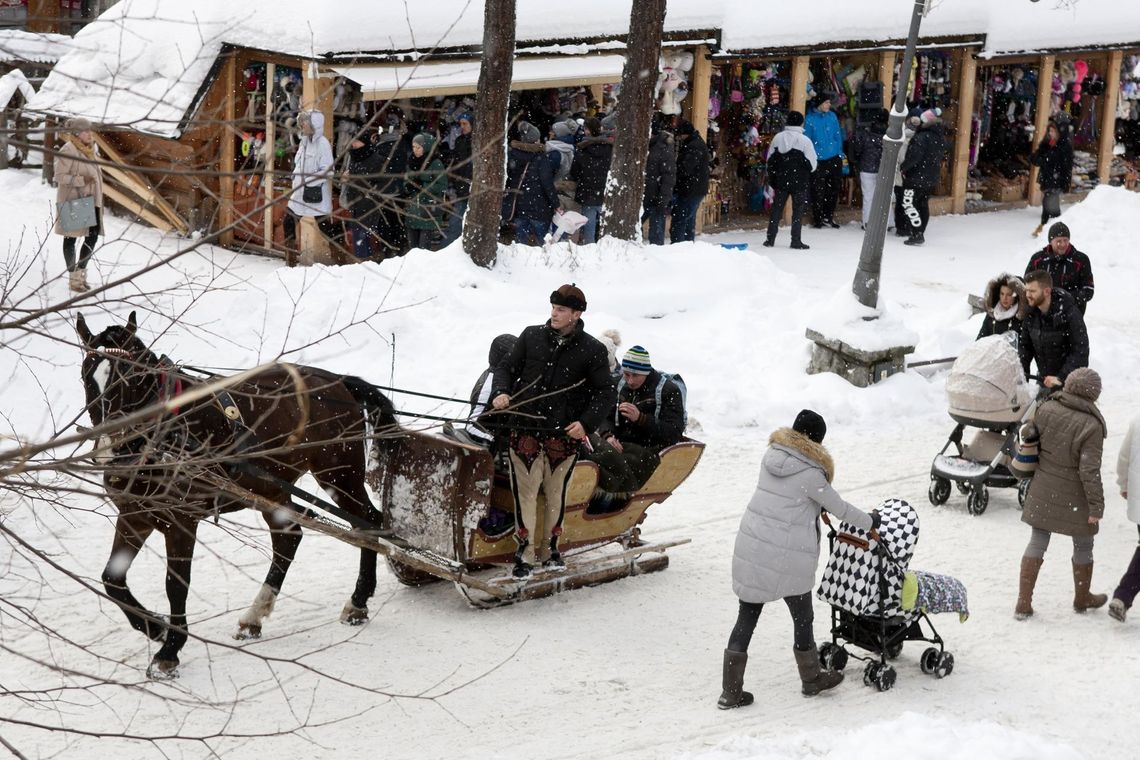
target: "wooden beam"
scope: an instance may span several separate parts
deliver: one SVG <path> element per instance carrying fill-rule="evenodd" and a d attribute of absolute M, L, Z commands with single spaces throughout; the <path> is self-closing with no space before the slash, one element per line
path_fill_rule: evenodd
<path fill-rule="evenodd" d="M 957 122 L 956 127 L 955 148 L 951 169 L 952 173 L 951 196 L 953 213 L 962 214 L 966 209 L 966 198 L 972 128 L 977 72 L 977 64 L 974 47 L 961 50 L 958 72 Z"/>
<path fill-rule="evenodd" d="M 125 187 L 135 193 L 144 202 L 155 207 L 176 228 L 183 232 L 189 232 L 189 225 L 166 200 L 144 177 L 133 170 L 123 157 L 105 138 L 96 133 L 95 139 L 100 149 L 113 165 L 103 165 L 103 169 L 119 179 Z"/>
<path fill-rule="evenodd" d="M 697 46 L 694 52 L 694 63 L 690 79 L 690 100 L 692 104 L 691 121 L 698 135 L 705 139 L 707 134 L 709 122 L 709 104 L 712 67 L 707 46 Z M 703 231 L 703 224 L 705 215 L 704 208 L 706 204 L 719 202 L 714 196 L 711 200 L 707 194 L 697 212 L 695 230 L 698 234 Z"/>
<path fill-rule="evenodd" d="M 894 71 L 896 59 L 896 53 L 893 51 L 882 51 L 879 56 L 879 80 L 883 86 L 883 107 L 890 109 L 893 103 Z"/>
<path fill-rule="evenodd" d="M 1052 81 L 1056 60 L 1056 55 L 1045 55 L 1040 58 L 1038 77 L 1038 88 L 1035 115 L 1035 129 L 1034 133 L 1035 147 L 1044 139 L 1051 112 Z M 1029 204 L 1034 205 L 1041 205 L 1043 198 L 1041 191 L 1037 184 L 1037 179 L 1039 171 L 1038 167 L 1032 165 L 1029 176 Z"/>
<path fill-rule="evenodd" d="M 1120 91 L 1120 76 L 1122 64 L 1123 52 L 1119 50 L 1110 51 L 1108 58 L 1108 69 L 1106 73 L 1105 92 L 1100 104 L 1102 121 L 1100 127 L 1098 150 L 1098 177 L 1101 184 L 1107 185 L 1110 181 L 1111 167 L 1115 142 L 1115 125 L 1116 113 Z"/>
<path fill-rule="evenodd" d="M 218 221 L 218 226 L 222 231 L 219 236 L 219 244 L 228 247 L 233 245 L 234 239 L 232 227 L 235 221 L 234 196 L 234 170 L 236 162 L 236 151 L 233 131 L 236 123 L 237 69 L 235 53 L 230 53 L 225 63 L 221 79 L 224 89 L 223 125 L 220 131 L 219 162 L 217 168 L 220 199 Z"/>
<path fill-rule="evenodd" d="M 103 189 L 104 194 L 120 205 L 131 211 L 154 227 L 166 233 L 172 232 L 174 228 L 166 219 L 155 213 L 145 206 L 113 186 L 105 183 Z"/>
<path fill-rule="evenodd" d="M 27 17 L 26 28 L 28 32 L 41 33 L 59 33 L 60 2 L 56 0 L 28 0 L 27 5 Z"/>
<path fill-rule="evenodd" d="M 806 116 L 807 96 L 806 90 L 807 86 L 810 61 L 810 56 L 798 56 L 792 59 L 792 70 L 790 100 L 790 109 L 797 111 Z M 783 224 L 787 225 L 791 223 L 791 203 L 785 207 L 783 214 Z"/>
<path fill-rule="evenodd" d="M 265 143 L 266 159 L 263 179 L 261 185 L 264 198 L 263 226 L 264 246 L 268 249 L 273 250 L 273 166 L 275 155 L 275 125 L 273 99 L 276 65 L 270 61 L 266 68 L 266 82 Z"/>

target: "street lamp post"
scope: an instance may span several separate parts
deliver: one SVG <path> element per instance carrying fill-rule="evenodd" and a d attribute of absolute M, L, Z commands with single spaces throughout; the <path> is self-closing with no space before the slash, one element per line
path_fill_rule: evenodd
<path fill-rule="evenodd" d="M 869 223 L 865 232 L 858 266 L 853 282 L 852 291 L 860 303 L 872 309 L 877 309 L 882 255 L 888 223 L 889 208 L 893 195 L 893 178 L 899 152 L 903 143 L 904 125 L 907 116 L 906 99 L 912 64 L 915 55 L 920 24 L 926 9 L 927 0 L 915 0 L 912 17 L 887 133 L 884 137 L 882 159 L 877 177 Z"/>

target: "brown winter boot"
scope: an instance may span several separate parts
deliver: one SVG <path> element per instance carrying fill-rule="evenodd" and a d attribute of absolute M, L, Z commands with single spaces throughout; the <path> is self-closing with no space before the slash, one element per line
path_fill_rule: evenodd
<path fill-rule="evenodd" d="M 793 649 L 796 662 L 802 684 L 802 695 L 807 696 L 814 696 L 823 691 L 833 688 L 844 680 L 844 672 L 822 670 L 817 649 L 813 646 L 810 650 Z"/>
<path fill-rule="evenodd" d="M 1015 608 L 1015 618 L 1019 620 L 1025 620 L 1033 615 L 1032 600 L 1034 590 L 1040 569 L 1043 563 L 1043 558 L 1038 558 L 1023 556 L 1021 562 L 1018 599 Z"/>
<path fill-rule="evenodd" d="M 743 690 L 743 679 L 747 662 L 747 654 L 727 649 L 724 650 L 722 680 L 722 694 L 718 700 L 718 709 L 730 709 L 753 704 L 754 698 L 752 694 Z"/>
<path fill-rule="evenodd" d="M 87 290 L 87 286 L 84 269 L 77 269 L 69 272 L 69 286 L 72 291 L 77 292 L 84 292 Z"/>
<path fill-rule="evenodd" d="M 1074 610 L 1082 613 L 1087 610 L 1099 608 L 1105 605 L 1108 599 L 1106 594 L 1094 594 L 1089 592 L 1093 570 L 1093 563 L 1085 565 L 1072 564 L 1075 592 L 1073 604 Z"/>
<path fill-rule="evenodd" d="M 1043 230 L 1044 224 L 1039 224 L 1034 230 L 1032 234 L 1033 237 L 1038 237 Z"/>

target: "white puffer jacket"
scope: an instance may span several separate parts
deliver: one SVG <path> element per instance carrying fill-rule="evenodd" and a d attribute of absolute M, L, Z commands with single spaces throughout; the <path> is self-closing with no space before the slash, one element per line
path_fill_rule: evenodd
<path fill-rule="evenodd" d="M 1119 452 L 1117 466 L 1117 481 L 1120 491 L 1127 494 L 1127 516 L 1132 522 L 1140 523 L 1140 446 L 1134 448 L 1132 444 L 1140 438 L 1140 414 L 1130 424 Z"/>
<path fill-rule="evenodd" d="M 332 213 L 331 184 L 329 178 L 333 165 L 333 151 L 330 143 L 323 133 L 325 119 L 321 111 L 310 111 L 310 115 L 314 133 L 312 137 L 302 137 L 295 156 L 292 177 L 292 191 L 288 207 L 296 216 L 324 216 Z M 304 203 L 303 198 L 303 189 L 305 185 L 321 187 L 321 201 L 317 203 Z"/>

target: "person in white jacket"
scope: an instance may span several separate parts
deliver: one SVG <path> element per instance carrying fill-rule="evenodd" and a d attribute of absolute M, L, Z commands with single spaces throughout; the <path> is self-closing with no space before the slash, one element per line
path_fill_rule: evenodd
<path fill-rule="evenodd" d="M 1140 414 L 1131 421 L 1119 453 L 1117 465 L 1117 481 L 1121 494 L 1127 501 L 1127 516 L 1132 522 L 1137 523 L 1140 532 L 1140 446 L 1133 448 L 1133 442 L 1140 438 Z M 1127 612 L 1140 590 L 1140 545 L 1138 545 L 1129 564 L 1114 593 L 1109 606 L 1109 616 L 1121 622 L 1125 621 Z M 1136 485 L 1130 489 L 1129 481 Z"/>
<path fill-rule="evenodd" d="M 298 217 L 314 217 L 322 233 L 331 240 L 335 239 L 337 231 L 335 223 L 332 218 L 332 196 L 330 179 L 334 164 L 332 146 L 323 133 L 325 118 L 323 113 L 315 110 L 302 112 L 298 117 L 298 126 L 302 136 L 295 156 L 292 177 L 292 189 L 283 224 L 286 250 L 290 252 L 296 249 L 296 230 Z M 295 257 L 288 258 L 289 266 L 295 265 Z"/>

